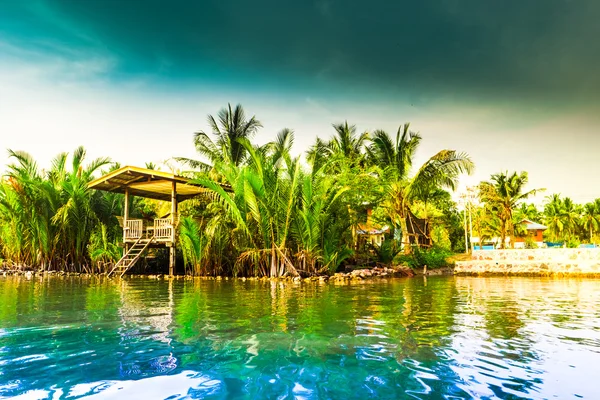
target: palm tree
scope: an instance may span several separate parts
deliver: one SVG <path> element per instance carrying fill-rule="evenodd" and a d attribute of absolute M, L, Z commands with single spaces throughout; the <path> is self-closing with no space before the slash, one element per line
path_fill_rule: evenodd
<path fill-rule="evenodd" d="M 75 266 L 83 264 L 87 255 L 87 245 L 90 239 L 90 235 L 98 221 L 95 211 L 94 202 L 101 201 L 103 195 L 88 188 L 89 183 L 97 171 L 111 162 L 108 158 L 99 158 L 84 166 L 86 151 L 82 146 L 73 151 L 71 170 L 66 170 L 66 154 L 60 155 L 58 161 L 50 172 L 50 176 L 61 177 L 52 181 L 60 191 L 62 205 L 57 209 L 52 221 L 59 230 L 63 239 L 63 244 L 68 250 L 68 258 Z"/>
<path fill-rule="evenodd" d="M 247 165 L 239 166 L 232 162 L 215 164 L 216 170 L 232 188 L 232 193 L 228 193 L 210 179 L 201 178 L 197 181 L 215 193 L 231 220 L 235 223 L 238 234 L 238 241 L 241 252 L 236 263 L 238 272 L 272 276 L 281 276 L 287 273 L 293 275 L 298 274 L 291 260 L 290 233 L 300 179 L 300 163 L 269 148 L 254 148 L 248 140 L 239 140 L 249 156 Z M 280 145 L 289 140 L 282 136 Z M 282 158 L 290 161 L 281 163 Z M 282 177 L 287 173 L 286 180 Z M 293 135 L 290 131 L 287 135 Z"/>
<path fill-rule="evenodd" d="M 451 150 L 441 150 L 424 163 L 412 177 L 409 176 L 413 162 L 414 156 L 421 140 L 421 135 L 409 130 L 409 124 L 405 124 L 398 129 L 395 139 L 391 138 L 389 134 L 383 131 L 376 131 L 368 152 L 370 162 L 379 168 L 386 182 L 386 206 L 392 224 L 403 232 L 403 246 L 406 252 L 410 252 L 410 245 L 406 221 L 412 202 L 419 200 L 426 202 L 430 195 L 441 188 L 454 190 L 462 173 L 471 173 L 474 166 L 468 155 Z"/>
<path fill-rule="evenodd" d="M 1 242 L 10 244 L 15 249 L 11 256 L 16 262 L 46 269 L 55 261 L 79 270 L 88 261 L 88 246 L 91 235 L 98 221 L 96 210 L 102 208 L 103 197 L 99 193 L 89 190 L 87 186 L 95 172 L 110 161 L 105 158 L 96 159 L 84 167 L 85 150 L 81 147 L 73 152 L 71 170 L 67 167 L 68 153 L 61 153 L 53 160 L 51 169 L 46 173 L 40 170 L 31 156 L 23 152 L 8 151 L 14 162 L 8 166 L 7 181 L 0 185 L 0 219 L 3 223 Z"/>
<path fill-rule="evenodd" d="M 579 205 L 574 203 L 571 198 L 565 197 L 563 201 L 563 208 L 564 214 L 563 214 L 565 230 L 570 239 L 574 237 L 578 228 L 580 224 L 582 209 Z"/>
<path fill-rule="evenodd" d="M 532 221 L 538 221 L 540 218 L 540 213 L 535 204 L 529 203 L 521 203 L 520 207 L 516 211 L 517 218 L 518 222 L 519 222 L 525 219 Z"/>
<path fill-rule="evenodd" d="M 546 198 L 546 202 L 544 208 L 544 212 L 545 222 L 548 227 L 548 232 L 553 240 L 567 240 L 573 238 L 580 224 L 581 215 L 583 210 L 568 197 L 561 198 L 559 194 L 555 194 Z M 589 228 L 589 223 L 584 226 Z M 589 222 L 593 225 L 593 222 Z"/>
<path fill-rule="evenodd" d="M 415 153 L 419 146 L 422 138 L 420 134 L 409 130 L 411 124 L 407 123 L 398 128 L 394 142 L 387 132 L 380 130 L 374 131 L 371 140 L 371 144 L 368 149 L 368 154 L 370 162 L 381 167 L 385 170 L 392 173 L 396 181 L 405 179 L 410 171 Z"/>
<path fill-rule="evenodd" d="M 504 172 L 492 175 L 491 181 L 483 182 L 479 185 L 480 195 L 481 200 L 489 206 L 491 210 L 497 214 L 500 221 L 500 232 L 501 248 L 505 249 L 505 241 L 508 234 L 511 239 L 511 248 L 514 243 L 515 226 L 514 225 L 513 214 L 521 202 L 543 189 L 536 189 L 525 192 L 524 189 L 528 181 L 528 176 L 526 172 L 508 174 Z"/>
<path fill-rule="evenodd" d="M 546 197 L 544 208 L 544 222 L 548 227 L 547 231 L 551 240 L 556 241 L 561 239 L 564 227 L 564 217 L 563 202 L 559 194 L 554 194 L 554 195 Z"/>
<path fill-rule="evenodd" d="M 346 120 L 344 123 L 336 124 L 332 125 L 336 132 L 332 138 L 327 142 L 318 138 L 315 144 L 309 150 L 307 156 L 308 160 L 313 166 L 316 171 L 327 161 L 336 160 L 347 164 L 352 167 L 360 165 L 365 158 L 365 148 L 366 144 L 369 139 L 369 132 L 357 133 L 356 125 L 349 125 Z"/>
<path fill-rule="evenodd" d="M 247 140 L 251 140 L 257 131 L 263 125 L 253 116 L 248 120 L 241 104 L 236 105 L 233 109 L 230 103 L 228 106 L 219 110 L 216 119 L 213 115 L 208 115 L 208 122 L 215 140 L 213 141 L 208 133 L 201 131 L 194 134 L 194 142 L 197 152 L 208 159 L 208 163 L 181 157 L 175 159 L 197 169 L 207 171 L 211 169 L 212 165 L 219 162 L 230 162 L 234 165 L 239 166 L 247 159 L 248 155 L 247 149 L 240 141 Z"/>
<path fill-rule="evenodd" d="M 592 243 L 594 232 L 599 229 L 600 223 L 600 199 L 596 199 L 594 202 L 588 203 L 584 205 L 583 210 L 583 227 L 589 231 L 589 237 L 590 243 Z"/>

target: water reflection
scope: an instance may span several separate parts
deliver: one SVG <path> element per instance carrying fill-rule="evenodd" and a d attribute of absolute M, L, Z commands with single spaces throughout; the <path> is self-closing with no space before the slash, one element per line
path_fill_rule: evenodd
<path fill-rule="evenodd" d="M 600 397 L 600 391 L 592 383 L 600 357 L 600 281 L 505 278 L 439 278 L 396 280 L 343 285 L 325 284 L 295 285 L 278 282 L 181 280 L 173 281 L 138 279 L 123 281 L 116 280 L 69 278 L 34 279 L 8 278 L 0 280 L 0 396 L 31 398 L 131 397 L 144 398 L 543 398 Z"/>

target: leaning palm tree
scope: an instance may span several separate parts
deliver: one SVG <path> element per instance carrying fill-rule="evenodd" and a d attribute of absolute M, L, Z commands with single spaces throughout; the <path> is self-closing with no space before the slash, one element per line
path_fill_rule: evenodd
<path fill-rule="evenodd" d="M 511 241 L 511 248 L 514 243 L 515 230 L 513 214 L 518 208 L 521 202 L 534 195 L 543 189 L 536 189 L 528 191 L 523 191 L 528 181 L 528 176 L 526 172 L 508 174 L 508 172 L 504 172 L 492 175 L 491 181 L 483 182 L 479 185 L 480 198 L 493 212 L 497 213 L 500 223 L 500 232 L 501 248 L 505 248 L 506 237 L 510 235 Z"/>
<path fill-rule="evenodd" d="M 474 165 L 467 154 L 451 150 L 441 150 L 424 163 L 411 178 L 409 174 L 413 165 L 414 156 L 422 138 L 418 133 L 410 131 L 408 123 L 400 126 L 394 139 L 387 133 L 383 131 L 375 131 L 368 153 L 370 162 L 379 168 L 386 182 L 386 207 L 391 221 L 394 226 L 401 229 L 403 246 L 406 252 L 411 251 L 406 219 L 409 215 L 410 208 L 413 202 L 419 200 L 426 202 L 430 195 L 441 188 L 454 190 L 458 182 L 459 176 L 464 173 L 472 173 Z"/>
<path fill-rule="evenodd" d="M 194 134 L 194 142 L 197 152 L 208 160 L 208 162 L 201 161 L 180 157 L 175 158 L 176 160 L 184 163 L 195 169 L 207 171 L 216 163 L 221 162 L 229 162 L 237 166 L 243 163 L 248 158 L 248 153 L 241 141 L 246 140 L 251 140 L 257 131 L 262 125 L 258 119 L 254 116 L 248 119 L 241 104 L 236 105 L 234 109 L 229 103 L 228 106 L 219 111 L 216 118 L 212 115 L 208 115 L 208 121 L 214 141 L 206 131 L 199 131 Z"/>

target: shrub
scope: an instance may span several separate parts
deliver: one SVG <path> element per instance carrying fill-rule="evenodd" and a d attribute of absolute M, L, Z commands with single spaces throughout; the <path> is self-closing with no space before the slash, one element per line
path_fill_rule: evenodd
<path fill-rule="evenodd" d="M 534 241 L 532 237 L 527 237 L 525 240 L 524 247 L 527 249 L 537 249 L 538 247 L 537 243 Z"/>
<path fill-rule="evenodd" d="M 422 268 L 426 265 L 428 269 L 433 269 L 445 267 L 449 264 L 446 260 L 452 253 L 446 249 L 436 246 L 429 249 L 421 249 L 414 246 L 412 254 L 406 255 L 400 255 L 393 261 L 400 263 L 405 264 L 414 269 L 418 268 Z"/>

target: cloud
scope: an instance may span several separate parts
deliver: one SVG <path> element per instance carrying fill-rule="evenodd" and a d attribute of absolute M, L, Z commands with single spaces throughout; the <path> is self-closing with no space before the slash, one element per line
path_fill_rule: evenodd
<path fill-rule="evenodd" d="M 595 44 L 600 34 L 600 3 L 593 0 L 528 2 L 508 0 L 500 2 L 433 0 L 426 2 L 331 0 L 284 2 L 275 0 L 183 1 L 146 0 L 144 4 L 101 0 L 38 0 L 34 2 L 0 2 L 0 148 L 30 149 L 41 161 L 83 143 L 92 156 L 109 154 L 121 162 L 141 164 L 173 155 L 193 156 L 191 133 L 205 128 L 206 113 L 215 113 L 228 102 L 241 102 L 250 114 L 256 114 L 265 126 L 257 139 L 263 143 L 285 126 L 296 131 L 297 152 L 307 148 L 317 135 L 328 138 L 332 133 L 331 124 L 348 120 L 362 130 L 383 129 L 394 132 L 401 123 L 409 122 L 426 137 L 417 160 L 421 162 L 441 148 L 453 148 L 470 153 L 478 166 L 475 182 L 503 169 L 529 170 L 533 187 L 540 186 L 582 198 L 591 197 L 590 189 L 600 185 L 600 177 L 589 176 L 600 164 L 596 156 L 600 126 L 600 50 Z M 167 138 L 168 146 L 155 147 L 152 141 Z M 0 165 L 7 162 L 0 152 Z"/>
<path fill-rule="evenodd" d="M 117 68 L 108 75 L 114 81 L 142 74 L 158 81 L 202 83 L 218 81 L 240 86 L 259 85 L 270 90 L 295 88 L 343 96 L 358 92 L 372 93 L 394 99 L 408 95 L 415 101 L 439 101 L 440 97 L 473 98 L 488 102 L 519 99 L 524 102 L 538 102 L 554 108 L 556 101 L 599 104 L 600 78 L 595 72 L 600 66 L 600 51 L 592 44 L 600 34 L 600 3 L 593 0 L 528 2 L 514 1 L 493 2 L 436 0 L 428 2 L 348 1 L 285 2 L 266 0 L 249 3 L 243 0 L 190 2 L 181 0 L 168 3 L 148 0 L 141 11 L 137 2 L 124 2 L 56 0 L 37 2 L 33 12 L 40 21 L 7 30 L 13 38 L 28 39 L 39 46 L 41 38 L 54 38 L 54 43 L 60 42 L 63 50 L 71 46 L 113 57 Z"/>

